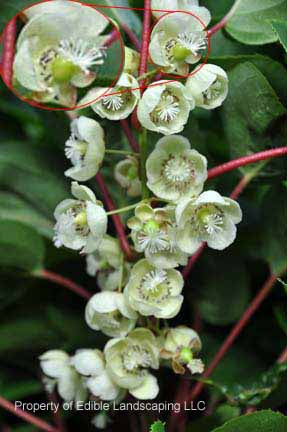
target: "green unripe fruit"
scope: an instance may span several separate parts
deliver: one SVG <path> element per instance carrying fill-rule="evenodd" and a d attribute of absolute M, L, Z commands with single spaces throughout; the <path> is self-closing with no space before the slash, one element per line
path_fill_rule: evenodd
<path fill-rule="evenodd" d="M 144 226 L 144 232 L 148 234 L 149 233 L 153 233 L 158 231 L 160 227 L 158 223 L 154 220 L 149 220 Z"/>
<path fill-rule="evenodd" d="M 184 61 L 191 53 L 191 51 L 187 48 L 179 44 L 174 47 L 172 52 L 173 56 L 176 61 Z"/>
<path fill-rule="evenodd" d="M 133 165 L 134 166 L 130 166 L 127 173 L 127 178 L 128 176 L 129 180 L 134 180 L 138 178 L 138 169 L 137 167 Z"/>
<path fill-rule="evenodd" d="M 52 66 L 52 73 L 54 81 L 58 83 L 66 83 L 70 81 L 75 74 L 79 72 L 79 68 L 70 61 L 62 58 L 56 58 L 53 63 Z"/>
<path fill-rule="evenodd" d="M 84 210 L 83 212 L 81 212 L 75 217 L 74 221 L 77 226 L 82 227 L 86 226 L 87 224 L 87 214 Z"/>
<path fill-rule="evenodd" d="M 193 354 L 190 348 L 187 347 L 183 347 L 180 353 L 180 359 L 183 363 L 187 364 L 190 363 L 193 358 Z"/>

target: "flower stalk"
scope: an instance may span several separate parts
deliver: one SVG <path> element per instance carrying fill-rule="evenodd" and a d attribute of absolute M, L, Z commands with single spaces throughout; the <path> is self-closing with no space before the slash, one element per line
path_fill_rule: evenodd
<path fill-rule="evenodd" d="M 71 291 L 77 294 L 81 297 L 85 299 L 89 299 L 92 295 L 82 287 L 71 280 L 48 270 L 44 269 L 37 275 L 40 277 L 48 281 L 54 282 L 55 283 L 63 287 L 67 288 Z"/>
<path fill-rule="evenodd" d="M 1 65 L 2 72 L 2 76 L 4 81 L 7 85 L 11 85 L 12 83 L 13 69 L 13 65 L 15 49 L 16 30 L 17 24 L 17 19 L 13 18 L 8 24 L 4 32 L 3 39 L 3 55 Z"/>
<path fill-rule="evenodd" d="M 208 31 L 208 35 L 211 36 L 212 36 L 227 25 L 228 21 L 233 17 L 237 10 L 240 5 L 241 1 L 242 0 L 236 0 L 234 4 L 227 14 L 222 18 L 222 20 L 215 25 Z"/>

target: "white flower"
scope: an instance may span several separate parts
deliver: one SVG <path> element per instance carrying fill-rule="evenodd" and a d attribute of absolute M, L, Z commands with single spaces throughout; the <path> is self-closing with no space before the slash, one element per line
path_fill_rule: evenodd
<path fill-rule="evenodd" d="M 78 181 L 86 181 L 96 175 L 103 160 L 105 152 L 104 132 L 99 123 L 92 119 L 82 116 L 72 121 L 71 126 L 71 135 L 66 143 L 65 154 L 71 161 L 74 167 L 69 169 L 65 172 L 66 176 Z"/>
<path fill-rule="evenodd" d="M 194 106 L 191 99 L 189 101 L 185 96 L 185 86 L 179 82 L 165 81 L 160 81 L 153 85 L 149 86 L 143 95 L 139 103 L 137 112 L 139 121 L 146 129 L 167 135 L 175 134 L 182 131 L 188 119 L 190 111 Z"/>
<path fill-rule="evenodd" d="M 188 78 L 186 82 L 186 86 L 187 96 L 195 100 L 196 106 L 208 109 L 213 109 L 222 105 L 228 94 L 228 77 L 225 71 L 221 68 L 215 65 L 209 64 L 205 64 L 193 75 Z"/>
<path fill-rule="evenodd" d="M 30 95 L 33 100 L 46 103 L 54 103 L 65 106 L 72 107 L 76 105 L 77 99 L 77 87 L 88 87 L 95 79 L 97 66 L 102 65 L 105 58 L 105 51 L 103 47 L 105 37 L 99 34 L 105 30 L 110 22 L 94 8 L 75 2 L 56 1 L 58 2 L 48 2 L 44 5 L 35 7 L 36 13 L 32 13 L 32 17 L 21 31 L 17 41 L 17 48 L 13 66 L 14 78 Z"/>
<path fill-rule="evenodd" d="M 167 329 L 160 338 L 159 342 L 161 346 L 160 356 L 164 359 L 171 359 L 173 370 L 177 373 L 183 374 L 185 371 L 185 366 L 189 369 L 192 374 L 201 373 L 203 372 L 204 368 L 203 362 L 199 359 L 194 357 L 201 349 L 202 345 L 198 334 L 194 330 L 184 326 L 177 326 L 179 327 Z"/>
<path fill-rule="evenodd" d="M 199 248 L 202 242 L 207 242 L 208 246 L 214 249 L 222 250 L 232 244 L 236 237 L 236 224 L 240 223 L 242 219 L 242 213 L 240 207 L 237 202 L 229 198 L 223 197 L 215 191 L 205 191 L 198 198 L 194 199 L 187 198 L 180 201 L 176 209 L 176 217 L 178 226 L 177 235 L 177 242 L 181 250 L 187 253 L 192 254 Z"/>
<path fill-rule="evenodd" d="M 52 390 L 54 385 L 56 384 L 59 395 L 66 401 L 85 401 L 87 397 L 87 392 L 85 383 L 72 365 L 69 355 L 60 350 L 52 350 L 45 353 L 39 357 L 41 369 L 46 376 L 44 380 L 47 390 Z"/>
<path fill-rule="evenodd" d="M 199 0 L 153 0 L 151 5 L 152 9 L 152 14 L 157 18 L 159 18 L 165 14 L 171 11 L 183 11 L 190 12 L 199 17 L 203 17 L 203 21 L 209 23 L 211 18 L 210 13 L 205 7 L 199 7 Z"/>
<path fill-rule="evenodd" d="M 104 351 L 107 364 L 107 371 L 113 380 L 120 387 L 126 389 L 135 397 L 139 399 L 153 399 L 157 396 L 159 389 L 157 381 L 155 377 L 149 373 L 148 368 L 159 369 L 159 352 L 156 339 L 150 330 L 143 328 L 138 328 L 134 330 L 125 338 L 112 339 L 106 345 Z"/>
<path fill-rule="evenodd" d="M 56 220 L 54 241 L 56 246 L 59 247 L 63 245 L 74 250 L 80 250 L 85 253 L 91 253 L 97 249 L 107 229 L 107 215 L 103 207 L 101 202 L 96 200 L 94 193 L 88 188 L 84 186 L 80 186 L 77 182 L 72 182 L 72 193 L 76 199 L 67 199 L 63 201 L 56 207 L 54 215 Z"/>
<path fill-rule="evenodd" d="M 135 208 L 135 217 L 130 218 L 127 223 L 128 226 L 132 231 L 131 235 L 137 252 L 144 252 L 146 258 L 152 265 L 160 269 L 173 268 L 179 265 L 186 265 L 187 261 L 187 255 L 181 252 L 176 243 L 176 228 L 174 211 L 174 207 L 170 206 L 163 208 L 153 209 L 149 204 L 141 203 Z"/>
<path fill-rule="evenodd" d="M 137 313 L 130 307 L 122 293 L 110 292 L 103 292 L 94 295 L 87 304 L 85 316 L 87 324 L 94 330 L 100 330 L 108 336 L 115 337 L 121 337 L 125 336 L 135 327 L 137 319 Z"/>
<path fill-rule="evenodd" d="M 120 185 L 127 190 L 127 195 L 131 197 L 136 197 L 141 195 L 141 182 L 139 178 L 139 162 L 137 158 L 131 156 L 117 163 L 114 170 L 114 174 L 115 178 Z"/>
<path fill-rule="evenodd" d="M 157 197 L 175 202 L 184 197 L 197 196 L 203 189 L 204 183 L 207 178 L 207 162 L 206 158 L 196 151 L 190 148 L 190 141 L 182 136 L 173 135 L 175 136 L 163 137 L 158 141 L 155 148 L 148 158 L 146 165 L 148 181 L 147 186 Z"/>
<path fill-rule="evenodd" d="M 88 377 L 85 382 L 87 387 L 93 395 L 98 397 L 102 400 L 110 401 L 111 400 L 115 400 L 118 396 L 120 392 L 119 388 L 111 379 L 106 371 L 106 367 L 104 355 L 98 350 L 86 349 L 82 349 L 77 351 L 71 361 L 77 371 L 83 376 Z"/>
<path fill-rule="evenodd" d="M 134 310 L 145 316 L 154 316 L 158 318 L 162 318 L 169 319 L 175 317 L 178 313 L 181 307 L 183 300 L 182 291 L 184 283 L 181 273 L 173 269 L 162 270 L 156 268 L 145 259 L 142 259 L 135 264 L 131 272 L 130 278 L 128 283 L 124 290 L 124 294 L 128 302 Z"/>
<path fill-rule="evenodd" d="M 189 65 L 198 62 L 207 48 L 207 36 L 205 28 L 209 21 L 209 19 L 206 21 L 205 13 L 197 18 L 190 14 L 180 12 L 176 12 L 171 14 L 166 15 L 160 19 L 153 29 L 149 49 L 150 55 L 153 62 L 162 68 L 165 72 L 174 73 L 181 75 L 188 75 L 189 71 Z"/>
<path fill-rule="evenodd" d="M 124 286 L 127 280 L 130 269 L 130 263 L 123 261 L 123 253 L 119 244 L 119 240 L 108 235 L 105 235 L 99 245 L 98 250 L 86 256 L 87 272 L 91 276 L 97 276 L 97 283 L 101 290 L 113 291 Z"/>
<path fill-rule="evenodd" d="M 94 112 L 102 118 L 106 118 L 110 120 L 121 120 L 127 118 L 134 110 L 140 98 L 140 93 L 138 81 L 133 76 L 126 73 L 123 73 L 114 88 L 95 88 L 90 90 L 80 103 L 82 105 L 90 104 Z M 92 102 L 96 100 L 96 102 Z"/>

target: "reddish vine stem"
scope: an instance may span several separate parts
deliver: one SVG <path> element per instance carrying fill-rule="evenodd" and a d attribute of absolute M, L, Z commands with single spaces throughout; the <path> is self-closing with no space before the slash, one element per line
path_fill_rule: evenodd
<path fill-rule="evenodd" d="M 211 36 L 215 34 L 218 31 L 225 27 L 228 22 L 232 17 L 235 13 L 239 6 L 241 2 L 241 0 L 236 0 L 234 4 L 227 14 L 223 17 L 221 21 L 215 25 L 208 31 L 208 35 Z"/>
<path fill-rule="evenodd" d="M 113 214 L 115 215 L 111 215 L 122 249 L 128 259 L 132 261 L 133 254 L 127 239 L 124 226 L 121 220 L 119 215 Z M 111 211 L 115 210 L 116 208 L 103 179 L 102 175 L 99 172 L 96 176 L 97 183 L 102 193 L 104 201 L 108 210 Z"/>
<path fill-rule="evenodd" d="M 140 58 L 139 77 L 147 72 L 148 50 L 150 37 L 150 31 L 151 9 L 151 0 L 145 0 L 144 5 L 144 13 L 143 26 L 142 37 L 141 54 Z M 144 87 L 146 81 L 142 81 L 141 86 Z"/>
<path fill-rule="evenodd" d="M 1 68 L 2 70 L 2 75 L 4 82 L 8 85 L 12 85 L 13 69 L 13 64 L 15 49 L 17 19 L 13 18 L 8 24 L 5 29 L 3 35 L 3 52 Z"/>
<path fill-rule="evenodd" d="M 287 345 L 279 357 L 277 361 L 278 364 L 282 364 L 286 362 L 287 362 Z"/>
<path fill-rule="evenodd" d="M 27 422 L 34 425 L 38 428 L 44 431 L 49 432 L 59 432 L 56 428 L 39 418 L 31 414 L 30 414 L 19 408 L 16 408 L 13 403 L 0 396 L 0 406 L 6 410 L 17 416 Z"/>
<path fill-rule="evenodd" d="M 273 149 L 260 152 L 247 156 L 242 157 L 228 162 L 218 166 L 209 170 L 208 175 L 208 179 L 214 178 L 225 173 L 246 165 L 265 160 L 271 158 L 279 157 L 283 155 L 287 154 L 287 146 Z"/>
<path fill-rule="evenodd" d="M 71 280 L 55 273 L 47 270 L 42 270 L 39 276 L 46 280 L 53 282 L 63 287 L 67 288 L 80 296 L 88 300 L 92 295 L 81 286 L 77 284 Z"/>
<path fill-rule="evenodd" d="M 127 35 L 134 46 L 134 48 L 138 51 L 142 50 L 141 49 L 141 44 L 137 37 L 136 37 L 134 33 L 126 24 L 121 22 L 121 26 L 124 31 Z"/>
<path fill-rule="evenodd" d="M 139 152 L 139 145 L 134 135 L 133 134 L 131 129 L 127 120 L 126 119 L 120 121 L 122 128 L 130 145 L 130 146 L 135 152 Z"/>

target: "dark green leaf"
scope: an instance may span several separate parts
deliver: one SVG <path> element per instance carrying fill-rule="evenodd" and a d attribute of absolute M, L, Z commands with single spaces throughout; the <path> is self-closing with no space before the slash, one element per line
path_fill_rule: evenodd
<path fill-rule="evenodd" d="M 286 417 L 279 413 L 274 412 L 269 410 L 262 411 L 242 416 L 238 418 L 230 420 L 224 425 L 220 427 L 213 430 L 212 432 L 286 432 L 287 426 L 287 417 Z"/>
<path fill-rule="evenodd" d="M 278 41 L 278 37 L 274 32 L 270 23 L 270 20 L 277 19 L 283 20 L 287 18 L 287 5 L 286 0 L 241 0 L 238 8 L 235 14 L 227 24 L 226 29 L 229 33 L 232 36 L 239 41 L 246 44 L 255 45 L 265 44 Z"/>
<path fill-rule="evenodd" d="M 217 427 L 230 420 L 239 416 L 240 414 L 240 409 L 237 407 L 231 406 L 227 404 L 221 404 L 214 412 L 214 413 L 208 416 L 205 416 L 197 420 L 192 421 L 190 425 L 187 426 L 187 432 L 210 432 L 212 428 Z"/>
<path fill-rule="evenodd" d="M 287 217 L 287 193 L 285 188 L 281 186 L 277 186 L 272 188 L 266 196 L 263 202 L 262 217 L 262 229 L 261 240 L 262 240 L 260 249 L 261 255 L 269 264 L 276 275 L 280 276 L 287 268 L 287 250 L 286 246 L 287 242 L 287 227 L 286 223 Z"/>
<path fill-rule="evenodd" d="M 10 220 L 0 219 L 0 265 L 6 267 L 12 267 L 31 272 L 42 268 L 45 250 L 42 238 L 39 235 L 34 229 L 22 223 Z"/>
<path fill-rule="evenodd" d="M 271 24 L 281 43 L 285 50 L 286 52 L 287 50 L 287 25 L 286 21 L 278 20 L 273 20 L 272 19 Z"/>
<path fill-rule="evenodd" d="M 211 255 L 209 259 L 204 259 L 205 270 L 201 277 L 198 305 L 202 318 L 209 323 L 215 325 L 228 325 L 238 320 L 246 308 L 250 298 L 247 273 L 245 265 L 237 259 L 230 258 L 228 255 Z"/>

